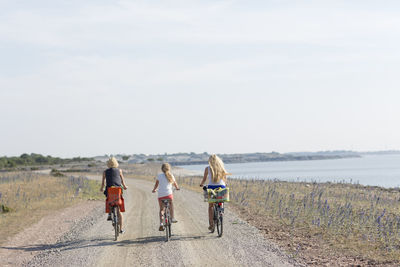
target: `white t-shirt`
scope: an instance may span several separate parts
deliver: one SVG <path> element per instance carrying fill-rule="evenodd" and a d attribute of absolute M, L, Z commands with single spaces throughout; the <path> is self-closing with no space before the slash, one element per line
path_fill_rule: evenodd
<path fill-rule="evenodd" d="M 164 197 L 172 194 L 172 184 L 174 183 L 169 183 L 167 178 L 164 173 L 160 173 L 162 174 L 158 174 L 157 178 L 156 178 L 159 182 L 158 193 L 158 197 Z M 173 175 L 171 173 L 173 180 L 174 182 L 175 180 L 175 179 Z"/>

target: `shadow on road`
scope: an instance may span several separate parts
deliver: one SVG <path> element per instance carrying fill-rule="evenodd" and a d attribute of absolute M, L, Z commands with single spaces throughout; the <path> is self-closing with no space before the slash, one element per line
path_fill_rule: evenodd
<path fill-rule="evenodd" d="M 78 240 L 62 242 L 56 243 L 51 245 L 47 244 L 29 245 L 13 247 L 4 247 L 0 246 L 1 249 L 13 250 L 17 250 L 27 252 L 31 252 L 51 250 L 58 251 L 65 251 L 93 247 L 121 246 L 121 247 L 144 244 L 156 243 L 161 242 L 165 242 L 165 236 L 151 236 L 133 239 L 127 239 L 119 241 L 113 241 L 108 238 L 100 238 L 88 240 Z M 172 235 L 170 242 L 183 241 L 183 242 L 187 241 L 206 240 L 216 239 L 219 237 L 208 235 L 191 236 L 179 235 Z"/>

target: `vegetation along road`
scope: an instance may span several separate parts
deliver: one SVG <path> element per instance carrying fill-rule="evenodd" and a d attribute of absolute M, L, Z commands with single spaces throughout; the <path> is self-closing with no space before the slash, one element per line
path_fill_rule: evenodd
<path fill-rule="evenodd" d="M 203 202 L 202 196 L 198 193 L 184 189 L 174 192 L 176 217 L 179 222 L 173 225 L 173 236 L 169 242 L 165 242 L 164 232 L 158 231 L 158 204 L 156 200 L 156 194 L 151 194 L 153 183 L 143 180 L 127 179 L 129 189 L 125 192 L 126 206 L 125 219 L 126 231 L 118 241 L 113 241 L 113 229 L 111 223 L 107 221 L 103 202 L 91 201 L 56 213 L 53 217 L 44 218 L 39 223 L 28 228 L 0 248 L 0 258 L 7 259 L 1 263 L 12 267 L 16 265 L 39 266 L 217 266 L 293 266 L 293 262 L 275 246 L 264 239 L 258 230 L 238 218 L 235 214 L 230 211 L 228 204 L 226 209 L 224 235 L 219 239 L 215 233 L 211 234 L 207 229 L 207 203 Z"/>

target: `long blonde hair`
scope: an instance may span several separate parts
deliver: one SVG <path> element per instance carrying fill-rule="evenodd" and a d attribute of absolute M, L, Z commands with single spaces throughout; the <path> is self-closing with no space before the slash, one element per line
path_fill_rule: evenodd
<path fill-rule="evenodd" d="M 225 182 L 226 182 L 226 175 L 229 174 L 225 169 L 223 161 L 216 155 L 214 154 L 209 157 L 209 166 L 210 166 L 212 182 L 214 183 L 218 183 L 221 179 Z"/>
<path fill-rule="evenodd" d="M 171 167 L 169 163 L 166 163 L 162 164 L 161 170 L 162 170 L 166 177 L 169 183 L 172 183 L 173 181 L 173 177 L 170 171 Z"/>

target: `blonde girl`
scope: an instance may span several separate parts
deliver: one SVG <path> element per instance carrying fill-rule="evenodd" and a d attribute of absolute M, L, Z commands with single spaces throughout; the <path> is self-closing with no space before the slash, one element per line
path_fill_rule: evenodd
<path fill-rule="evenodd" d="M 107 189 L 112 186 L 116 186 L 121 187 L 125 190 L 128 188 L 125 183 L 123 173 L 121 169 L 117 169 L 119 165 L 117 160 L 115 157 L 111 157 L 107 162 L 107 166 L 109 168 L 107 169 L 103 172 L 102 183 L 100 190 L 102 193 L 104 189 L 104 185 L 105 187 L 106 185 L 104 193 L 108 198 L 108 193 Z M 118 213 L 120 228 L 121 233 L 125 233 L 122 227 L 123 218 L 122 214 L 118 208 Z M 111 220 L 111 211 L 108 215 L 108 216 L 107 220 Z"/>
<path fill-rule="evenodd" d="M 207 188 L 210 189 L 222 188 L 226 188 L 227 178 L 226 176 L 229 174 L 225 169 L 223 161 L 216 155 L 214 154 L 209 157 L 208 163 L 209 161 L 209 166 L 206 167 L 204 171 L 204 176 L 202 181 L 200 185 L 202 188 L 208 177 L 208 183 Z M 212 212 L 213 203 L 209 203 L 208 213 L 209 215 L 209 230 L 213 230 L 213 216 Z"/>
<path fill-rule="evenodd" d="M 160 210 L 159 212 L 160 224 L 159 230 L 162 231 L 164 230 L 163 220 L 164 212 L 164 205 L 161 201 L 165 199 L 168 199 L 170 203 L 170 210 L 172 219 L 171 220 L 172 223 L 177 223 L 177 221 L 174 217 L 173 195 L 172 188 L 173 184 L 176 190 L 180 190 L 172 173 L 170 172 L 171 168 L 170 164 L 164 163 L 161 168 L 162 173 L 157 176 L 156 181 L 154 187 L 152 191 L 154 193 L 158 190 L 158 199 Z"/>

